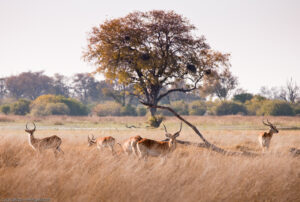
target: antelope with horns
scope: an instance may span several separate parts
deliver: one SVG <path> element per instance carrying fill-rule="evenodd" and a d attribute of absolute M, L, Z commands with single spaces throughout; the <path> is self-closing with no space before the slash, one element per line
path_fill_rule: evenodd
<path fill-rule="evenodd" d="M 32 129 L 28 129 L 28 122 L 26 125 L 25 133 L 26 131 L 29 135 L 29 143 L 31 147 L 35 150 L 39 151 L 40 153 L 44 150 L 49 149 L 53 149 L 55 156 L 57 156 L 57 152 L 64 153 L 61 149 L 60 146 L 62 142 L 61 138 L 60 138 L 57 136 L 56 135 L 40 139 L 38 139 L 34 137 L 34 133 L 36 130 L 36 126 L 34 122 L 32 122 L 34 126 L 34 128 Z"/>
<path fill-rule="evenodd" d="M 114 138 L 110 136 L 106 137 L 100 137 L 96 139 L 92 134 L 92 138 L 91 139 L 88 135 L 88 145 L 91 146 L 95 144 L 96 144 L 97 148 L 100 150 L 102 150 L 102 148 L 109 147 L 112 152 L 113 156 L 115 154 L 114 147 L 115 143 L 115 139 Z"/>
<path fill-rule="evenodd" d="M 271 140 L 274 133 L 278 133 L 279 132 L 277 128 L 273 124 L 268 121 L 268 118 L 267 121 L 269 123 L 264 123 L 266 122 L 262 121 L 264 125 L 269 126 L 270 128 L 269 132 L 265 132 L 259 135 L 258 139 L 261 146 L 263 150 L 263 151 L 268 150 L 268 149 L 270 145 Z"/>
<path fill-rule="evenodd" d="M 131 137 L 124 142 L 123 143 L 121 146 L 123 151 L 128 155 L 131 155 L 133 153 L 137 156 L 138 156 L 137 149 L 137 142 L 143 139 L 142 138 L 142 137 L 138 135 L 138 136 Z"/>
<path fill-rule="evenodd" d="M 137 143 L 137 149 L 139 157 L 140 158 L 144 158 L 146 161 L 148 157 L 149 156 L 156 156 L 154 157 L 160 156 L 165 158 L 167 154 L 175 150 L 176 146 L 176 139 L 180 134 L 182 127 L 182 123 L 181 123 L 179 131 L 173 134 L 173 135 L 167 132 L 167 130 L 164 124 L 163 125 L 166 133 L 165 134 L 165 135 L 168 139 L 168 141 L 158 141 L 144 138 Z"/>

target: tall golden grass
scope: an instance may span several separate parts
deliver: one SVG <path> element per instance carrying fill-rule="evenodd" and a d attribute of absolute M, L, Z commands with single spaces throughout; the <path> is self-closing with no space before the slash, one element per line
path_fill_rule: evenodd
<path fill-rule="evenodd" d="M 66 125 L 71 123 L 79 123 L 83 122 L 90 126 L 95 120 L 91 118 L 77 118 L 73 119 L 69 117 L 65 120 L 55 117 L 40 120 L 35 137 L 43 137 L 53 135 L 58 135 L 63 139 L 62 148 L 65 153 L 56 159 L 52 151 L 46 151 L 38 156 L 28 144 L 28 137 L 21 128 L 26 119 L 19 118 L 6 124 L 16 124 L 21 127 L 3 127 L 0 132 L 0 200 L 11 199 L 49 198 L 53 201 L 300 201 L 300 159 L 291 157 L 287 150 L 291 147 L 300 147 L 300 133 L 296 130 L 286 130 L 282 131 L 272 139 L 270 151 L 257 157 L 233 156 L 226 156 L 200 148 L 179 145 L 175 151 L 170 155 L 165 162 L 158 158 L 151 158 L 146 162 L 123 154 L 117 145 L 118 155 L 112 156 L 110 150 L 99 151 L 92 147 L 87 146 L 87 135 L 103 136 L 110 135 L 115 137 L 119 143 L 130 136 L 137 135 L 159 140 L 164 138 L 164 133 L 162 129 L 128 129 L 119 125 L 118 129 L 112 124 L 124 123 L 143 123 L 144 119 L 105 118 L 102 123 L 103 128 L 112 123 L 111 129 L 82 130 L 60 129 L 61 125 L 57 125 L 57 129 L 39 129 L 39 125 L 53 126 L 54 121 L 59 121 Z M 206 124 L 202 131 L 206 138 L 221 147 L 232 150 L 247 150 L 261 154 L 257 141 L 257 135 L 260 131 L 254 128 L 256 122 L 260 129 L 260 122 L 251 117 L 236 117 L 208 117 Z M 200 139 L 185 126 L 179 139 L 200 142 Z M 176 131 L 179 126 L 177 119 L 170 118 L 166 122 L 169 131 Z M 287 118 L 272 118 L 273 122 L 277 122 L 283 126 L 291 126 Z M 202 117 L 194 117 L 193 122 L 200 127 L 206 118 Z M 218 123 L 234 127 L 229 129 L 220 129 L 211 126 Z M 250 130 L 235 128 L 235 121 L 246 127 L 254 127 Z M 246 123 L 241 122 L 242 118 Z"/>

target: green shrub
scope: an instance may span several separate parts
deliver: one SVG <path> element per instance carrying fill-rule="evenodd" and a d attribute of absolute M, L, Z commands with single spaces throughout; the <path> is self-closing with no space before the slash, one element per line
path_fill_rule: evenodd
<path fill-rule="evenodd" d="M 272 100 L 267 100 L 269 101 L 265 101 L 259 111 L 259 115 L 264 115 L 281 116 L 290 116 L 294 115 L 294 111 L 293 110 L 291 104 L 288 103 L 284 101 Z"/>
<path fill-rule="evenodd" d="M 36 116 L 43 116 L 50 115 L 46 113 L 46 105 L 44 104 L 39 104 L 37 105 L 37 104 L 33 106 L 35 107 L 31 107 L 31 112 L 30 110 L 31 115 Z"/>
<path fill-rule="evenodd" d="M 47 115 L 66 115 L 70 114 L 70 110 L 66 104 L 62 103 L 48 103 L 46 106 L 45 111 Z"/>
<path fill-rule="evenodd" d="M 204 101 L 195 101 L 189 104 L 189 114 L 192 115 L 204 115 L 207 109 L 207 107 Z"/>
<path fill-rule="evenodd" d="M 127 106 L 122 106 L 120 112 L 121 115 L 124 116 L 137 116 L 136 108 L 135 108 L 130 105 L 125 105 Z"/>
<path fill-rule="evenodd" d="M 205 114 L 208 115 L 216 115 L 216 109 L 219 104 L 220 106 L 221 101 L 217 100 L 215 101 L 206 101 L 205 106 L 206 104 L 206 110 Z"/>
<path fill-rule="evenodd" d="M 224 115 L 241 114 L 247 114 L 247 109 L 243 105 L 233 102 L 221 102 L 216 108 L 216 114 L 219 115 Z"/>
<path fill-rule="evenodd" d="M 292 112 L 296 115 L 300 115 L 300 104 L 296 105 L 293 106 L 293 111 L 295 112 Z"/>
<path fill-rule="evenodd" d="M 88 114 L 89 112 L 88 108 L 80 102 L 72 98 L 67 98 L 63 96 L 59 95 L 60 96 L 54 95 L 42 95 L 35 99 L 31 105 L 31 113 L 35 115 L 41 115 L 58 114 L 56 115 L 67 114 L 73 116 L 83 116 Z M 60 108 L 60 106 L 63 111 L 61 112 L 57 111 L 56 108 Z M 47 110 L 47 105 L 49 105 L 48 109 Z M 52 105 L 54 104 L 59 104 L 57 105 Z"/>
<path fill-rule="evenodd" d="M 6 104 L 5 104 L 1 106 L 0 109 L 1 112 L 7 115 L 8 114 L 10 113 L 10 105 Z"/>
<path fill-rule="evenodd" d="M 121 114 L 121 105 L 115 102 L 107 102 L 105 103 L 99 104 L 94 107 L 93 112 L 99 116 L 120 116 Z"/>
<path fill-rule="evenodd" d="M 87 106 L 84 105 L 80 102 L 75 99 L 71 98 L 66 98 L 62 96 L 58 96 L 61 97 L 62 97 L 61 102 L 67 105 L 70 111 L 70 114 L 68 115 L 75 116 L 84 116 L 89 114 L 89 110 L 88 110 Z"/>
<path fill-rule="evenodd" d="M 31 102 L 27 100 L 23 99 L 21 99 L 11 105 L 11 112 L 16 115 L 25 115 L 30 112 L 30 107 L 29 107 Z"/>
<path fill-rule="evenodd" d="M 161 115 L 152 116 L 150 115 L 148 119 L 148 121 L 149 125 L 155 128 L 158 128 L 162 122 L 165 118 Z"/>
<path fill-rule="evenodd" d="M 137 108 L 137 115 L 140 116 L 145 116 L 147 113 L 147 109 L 144 107 L 141 106 Z"/>
<path fill-rule="evenodd" d="M 175 101 L 170 104 L 172 105 L 164 105 L 169 107 L 171 108 L 180 115 L 188 115 L 189 113 L 189 108 L 188 104 L 184 103 L 184 101 Z M 167 110 L 158 110 L 158 113 L 163 115 L 166 116 L 172 116 L 175 115 Z"/>

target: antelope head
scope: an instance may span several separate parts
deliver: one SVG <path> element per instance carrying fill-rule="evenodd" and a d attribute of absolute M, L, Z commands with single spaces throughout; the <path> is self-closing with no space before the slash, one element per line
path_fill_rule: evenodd
<path fill-rule="evenodd" d="M 172 146 L 172 148 L 176 146 L 176 139 L 180 134 L 182 127 L 182 121 L 180 127 L 180 128 L 178 132 L 174 133 L 173 135 L 167 131 L 166 126 L 163 124 L 165 131 L 166 132 L 165 135 L 169 140 L 169 145 L 170 149 Z"/>
<path fill-rule="evenodd" d="M 26 123 L 26 127 L 25 132 L 30 133 L 28 134 L 33 135 L 34 131 L 35 133 L 36 127 L 36 126 L 34 122 L 32 122 L 34 126 L 34 128 L 32 129 L 28 129 L 28 123 Z"/>
<path fill-rule="evenodd" d="M 91 146 L 96 143 L 96 140 L 92 134 L 92 138 L 89 137 L 89 134 L 88 136 L 88 146 Z"/>
<path fill-rule="evenodd" d="M 266 123 L 263 121 L 262 121 L 264 125 L 271 127 L 270 128 L 270 132 L 274 133 L 278 133 L 279 132 L 277 128 L 276 129 L 276 125 L 275 127 L 272 123 L 271 124 L 268 120 L 267 118 L 267 123 Z"/>

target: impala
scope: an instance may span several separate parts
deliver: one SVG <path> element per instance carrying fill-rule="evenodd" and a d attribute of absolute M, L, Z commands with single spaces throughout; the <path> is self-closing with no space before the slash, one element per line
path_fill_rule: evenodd
<path fill-rule="evenodd" d="M 122 144 L 121 146 L 124 152 L 128 154 L 126 155 L 131 155 L 133 152 L 136 156 L 138 155 L 137 150 L 137 142 L 143 139 L 142 138 L 141 136 L 133 136 L 135 137 L 131 137 Z"/>
<path fill-rule="evenodd" d="M 166 137 L 170 139 L 167 141 L 158 141 L 144 138 L 137 143 L 137 149 L 139 156 L 139 158 L 145 158 L 143 159 L 147 160 L 148 156 L 157 156 L 166 157 L 166 155 L 176 149 L 176 139 L 180 134 L 182 127 L 182 123 L 181 123 L 179 131 L 173 134 L 173 135 L 167 132 L 167 130 L 164 124 L 163 125 L 166 133 L 165 134 Z"/>
<path fill-rule="evenodd" d="M 57 152 L 64 153 L 61 149 L 60 146 L 62 142 L 61 138 L 60 138 L 57 136 L 56 135 L 48 137 L 42 139 L 38 139 L 34 137 L 34 133 L 36 130 L 36 126 L 34 122 L 33 121 L 34 129 L 28 129 L 28 122 L 26 125 L 25 133 L 26 131 L 29 135 L 29 144 L 33 149 L 38 151 L 41 152 L 44 150 L 49 149 L 53 149 L 55 156 L 57 155 Z"/>
<path fill-rule="evenodd" d="M 112 154 L 115 154 L 114 147 L 115 143 L 115 139 L 114 138 L 110 136 L 106 137 L 100 137 L 96 139 L 92 134 L 92 138 L 91 139 L 88 135 L 88 145 L 91 146 L 95 144 L 96 144 L 98 149 L 101 150 L 103 149 L 101 148 L 109 147 L 112 152 Z"/>
<path fill-rule="evenodd" d="M 266 123 L 263 121 L 262 121 L 264 125 L 269 126 L 270 128 L 269 132 L 265 132 L 259 135 L 258 139 L 261 146 L 263 150 L 264 151 L 268 149 L 273 135 L 274 133 L 278 133 L 279 132 L 277 128 L 271 123 L 267 120 L 268 123 Z"/>

